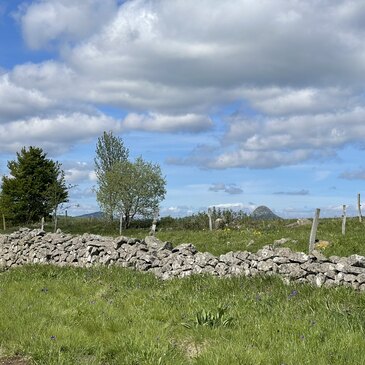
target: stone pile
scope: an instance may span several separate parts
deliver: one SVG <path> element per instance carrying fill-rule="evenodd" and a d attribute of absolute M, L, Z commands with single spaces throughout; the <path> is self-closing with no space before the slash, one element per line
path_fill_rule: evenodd
<path fill-rule="evenodd" d="M 0 235 L 0 266 L 3 270 L 9 268 L 29 264 L 51 264 L 61 266 L 89 267 L 93 265 L 115 265 L 132 268 L 136 270 L 152 272 L 158 277 L 164 280 L 176 277 L 185 277 L 194 274 L 208 274 L 221 277 L 236 276 L 279 275 L 287 282 L 291 281 L 311 283 L 316 286 L 324 286 L 329 287 L 342 285 L 365 291 L 365 257 L 357 255 L 346 257 L 332 256 L 328 258 L 317 251 L 310 255 L 299 252 L 294 252 L 287 248 L 275 248 L 275 246 L 266 246 L 256 253 L 251 253 L 246 251 L 230 252 L 219 256 L 215 256 L 207 252 L 198 252 L 192 244 L 187 243 L 174 247 L 168 242 L 163 242 L 150 235 L 142 240 L 121 236 L 116 238 L 87 234 L 80 236 L 74 236 L 60 232 L 54 233 L 47 233 L 43 231 L 24 228 L 9 235 Z"/>

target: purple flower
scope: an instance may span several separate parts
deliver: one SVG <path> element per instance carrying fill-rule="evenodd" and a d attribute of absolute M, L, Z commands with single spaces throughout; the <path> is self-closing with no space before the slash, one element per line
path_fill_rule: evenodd
<path fill-rule="evenodd" d="M 293 290 L 289 295 L 288 298 L 290 299 L 296 296 L 297 294 L 298 296 L 298 291 L 297 290 Z"/>
<path fill-rule="evenodd" d="M 52 339 L 50 340 L 56 340 L 56 336 L 52 335 L 50 338 Z"/>

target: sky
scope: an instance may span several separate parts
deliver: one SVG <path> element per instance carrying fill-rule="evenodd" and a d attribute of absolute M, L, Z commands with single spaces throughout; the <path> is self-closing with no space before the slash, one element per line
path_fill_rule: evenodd
<path fill-rule="evenodd" d="M 256 206 L 265 205 L 284 218 L 312 217 L 316 208 L 320 208 L 323 216 L 341 216 L 343 204 L 347 205 L 349 214 L 356 214 L 357 193 L 365 200 L 365 2 L 361 0 L 125 0 L 0 0 L 0 175 L 8 175 L 7 161 L 14 159 L 22 147 L 42 147 L 49 157 L 62 163 L 68 183 L 76 186 L 70 190 L 70 202 L 64 206 L 72 216 L 99 211 L 94 191 L 97 185 L 94 170 L 95 147 L 98 138 L 107 130 L 121 137 L 132 158 L 140 157 L 160 165 L 167 182 L 167 195 L 161 206 L 161 215 L 181 216 L 205 210 L 210 206 L 239 209 L 251 212 Z"/>

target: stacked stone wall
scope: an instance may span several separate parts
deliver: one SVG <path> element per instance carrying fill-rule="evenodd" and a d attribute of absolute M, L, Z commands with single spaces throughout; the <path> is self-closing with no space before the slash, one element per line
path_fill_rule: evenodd
<path fill-rule="evenodd" d="M 332 256 L 328 258 L 317 252 L 310 255 L 300 252 L 294 252 L 287 248 L 275 248 L 269 245 L 254 253 L 245 251 L 231 252 L 218 256 L 213 255 L 207 252 L 198 252 L 192 244 L 186 243 L 173 247 L 171 243 L 161 241 L 154 237 L 149 236 L 141 240 L 122 236 L 116 238 L 87 234 L 75 236 L 60 232 L 54 233 L 47 233 L 43 231 L 25 228 L 8 235 L 0 235 L 0 266 L 2 270 L 27 264 L 49 264 L 61 266 L 89 267 L 93 265 L 113 265 L 132 268 L 139 271 L 147 271 L 164 280 L 176 277 L 184 277 L 196 274 L 208 274 L 221 277 L 238 276 L 279 275 L 287 282 L 293 281 L 310 283 L 316 286 L 324 286 L 329 287 L 342 285 L 365 291 L 365 257 L 357 255 L 346 257 Z"/>

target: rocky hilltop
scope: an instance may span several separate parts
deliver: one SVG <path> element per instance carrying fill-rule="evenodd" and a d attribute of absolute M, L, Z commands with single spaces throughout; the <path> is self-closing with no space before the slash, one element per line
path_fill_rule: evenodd
<path fill-rule="evenodd" d="M 259 206 L 250 214 L 251 218 L 258 220 L 276 220 L 281 219 L 281 218 L 272 212 L 268 207 L 264 206 Z"/>

